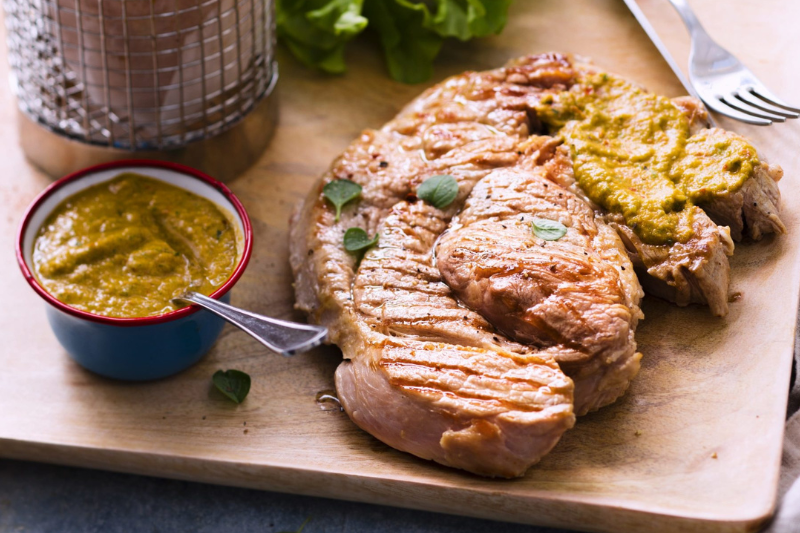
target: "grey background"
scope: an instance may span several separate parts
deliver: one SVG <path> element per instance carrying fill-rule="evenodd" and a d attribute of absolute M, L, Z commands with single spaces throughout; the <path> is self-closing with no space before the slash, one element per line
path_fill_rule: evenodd
<path fill-rule="evenodd" d="M 50 533 L 83 532 L 123 533 L 140 532 L 264 533 L 293 532 L 310 516 L 303 533 L 362 533 L 402 531 L 412 533 L 566 533 L 559 530 L 533 527 L 379 506 L 226 487 L 0 459 L 0 532 Z"/>

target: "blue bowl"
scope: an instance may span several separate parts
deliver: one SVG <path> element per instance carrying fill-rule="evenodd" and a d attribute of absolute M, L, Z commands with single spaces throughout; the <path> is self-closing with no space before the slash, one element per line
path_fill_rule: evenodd
<path fill-rule="evenodd" d="M 252 248 L 252 232 L 249 219 L 241 203 L 225 185 L 194 169 L 167 162 L 138 160 L 116 162 L 95 166 L 70 175 L 54 183 L 39 195 L 28 209 L 20 225 L 17 241 L 17 259 L 23 274 L 31 286 L 45 301 L 47 318 L 56 337 L 71 357 L 83 367 L 101 375 L 117 379 L 135 381 L 158 379 L 172 375 L 194 364 L 209 350 L 220 334 L 225 321 L 215 315 L 196 306 L 185 307 L 165 314 L 138 318 L 115 318 L 93 314 L 71 307 L 56 299 L 39 284 L 30 267 L 33 247 L 37 231 L 55 207 L 68 197 L 88 187 L 111 179 L 124 172 L 137 172 L 188 190 L 210 200 L 230 214 L 240 234 L 239 259 L 232 276 L 210 296 L 226 303 L 230 301 L 230 291 L 247 266 Z"/>

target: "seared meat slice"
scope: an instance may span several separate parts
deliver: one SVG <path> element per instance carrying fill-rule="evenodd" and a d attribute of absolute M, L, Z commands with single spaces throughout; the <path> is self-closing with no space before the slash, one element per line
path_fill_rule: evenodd
<path fill-rule="evenodd" d="M 567 89 L 575 81 L 572 64 L 568 57 L 561 54 L 550 53 L 519 58 L 510 62 L 504 68 L 482 72 L 467 72 L 450 78 L 428 89 L 404 108 L 393 120 L 384 126 L 383 130 L 395 132 L 405 136 L 419 139 L 427 159 L 433 159 L 449 150 L 480 138 L 498 135 L 510 136 L 520 140 L 539 129 L 539 124 L 530 124 L 532 113 L 545 93 L 555 93 Z"/>
<path fill-rule="evenodd" d="M 575 413 L 581 415 L 613 402 L 622 395 L 638 371 L 641 354 L 636 353 L 634 335 L 637 320 L 642 316 L 638 306 L 642 292 L 624 248 L 614 231 L 581 199 L 548 178 L 548 170 L 571 171 L 571 166 L 552 161 L 549 169 L 543 164 L 546 157 L 569 159 L 565 151 L 553 151 L 544 137 L 529 143 L 534 163 L 493 171 L 476 185 L 464 208 L 441 238 L 436 251 L 436 261 L 444 280 L 461 300 L 508 336 L 524 344 L 566 347 L 554 356 L 563 369 L 575 382 Z M 557 221 L 568 227 L 566 236 L 554 241 L 546 241 L 532 235 L 531 224 L 536 218 Z M 544 140 L 543 151 L 538 149 Z"/>
<path fill-rule="evenodd" d="M 735 241 L 741 241 L 745 228 L 752 239 L 759 240 L 765 235 L 770 233 L 785 234 L 786 228 L 779 216 L 780 210 L 780 194 L 777 183 L 783 176 L 783 169 L 777 165 L 772 165 L 760 160 L 753 173 L 753 177 L 747 180 L 740 189 L 726 196 L 720 196 L 700 205 L 715 223 L 729 227 L 731 236 Z M 718 129 L 724 135 L 734 135 Z"/>
<path fill-rule="evenodd" d="M 725 316 L 728 311 L 728 293 L 730 268 L 727 256 L 732 255 L 734 247 L 727 227 L 715 225 L 700 208 L 694 206 L 693 223 L 694 235 L 685 243 L 676 243 L 672 245 L 650 245 L 645 243 L 627 226 L 619 215 L 606 216 L 611 226 L 615 228 L 629 251 L 635 266 L 642 272 L 641 283 L 647 292 L 683 306 L 693 303 L 708 305 L 715 316 Z"/>
<path fill-rule="evenodd" d="M 399 202 L 380 226 L 380 246 L 367 252 L 358 269 L 353 288 L 354 313 L 343 354 L 347 360 L 336 371 L 336 390 L 347 413 L 356 424 L 391 446 L 420 457 L 488 476 L 513 477 L 521 475 L 547 452 L 574 423 L 571 381 L 561 372 L 548 351 L 538 354 L 530 348 L 511 342 L 498 333 L 481 316 L 460 306 L 431 263 L 433 244 L 446 225 L 444 212 L 422 203 Z"/>
<path fill-rule="evenodd" d="M 414 227 L 388 221 L 392 209 L 423 209 L 424 203 L 408 204 L 404 201 L 426 177 L 444 172 L 457 177 L 460 197 L 443 213 L 436 214 L 443 221 L 457 213 L 475 183 L 494 169 L 518 163 L 517 145 L 529 134 L 529 112 L 539 94 L 562 89 L 569 75 L 558 75 L 565 61 L 560 55 L 528 57 L 513 68 L 458 76 L 426 92 L 380 131 L 367 131 L 348 148 L 316 186 L 292 220 L 290 258 L 295 277 L 297 307 L 308 312 L 311 320 L 328 326 L 330 341 L 339 345 L 347 361 L 337 370 L 337 388 L 346 410 L 354 421 L 386 442 L 420 456 L 486 475 L 517 476 L 551 448 L 573 421 L 571 381 L 556 366 L 550 348 L 539 353 L 506 339 L 481 317 L 458 304 L 434 268 L 418 261 L 376 271 L 383 277 L 378 284 L 369 284 L 370 264 L 389 265 L 392 261 L 381 261 L 381 254 L 394 258 L 392 247 L 370 251 L 361 263 L 343 249 L 342 238 L 346 228 L 361 227 L 371 235 L 380 230 L 382 247 L 404 234 L 413 235 Z M 349 179 L 364 187 L 359 201 L 346 206 L 338 223 L 322 194 L 323 185 L 333 179 Z M 406 287 L 406 298 L 420 297 L 429 302 L 429 310 L 420 304 L 401 306 L 383 305 L 400 300 L 401 288 Z M 408 243 L 410 250 L 427 245 L 429 257 L 433 241 L 421 234 Z"/>

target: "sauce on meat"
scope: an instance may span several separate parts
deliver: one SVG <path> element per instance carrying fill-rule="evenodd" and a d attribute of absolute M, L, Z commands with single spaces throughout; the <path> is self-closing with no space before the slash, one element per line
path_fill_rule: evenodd
<path fill-rule="evenodd" d="M 34 271 L 41 285 L 59 301 L 84 311 L 111 317 L 142 317 L 162 314 L 177 309 L 169 300 L 189 289 L 208 295 L 222 285 L 234 271 L 238 258 L 239 238 L 229 215 L 210 201 L 188 191 L 154 179 L 132 173 L 124 173 L 110 181 L 95 185 L 68 198 L 53 211 L 38 232 L 33 254 Z"/>
<path fill-rule="evenodd" d="M 714 130 L 703 130 L 690 137 L 689 120 L 671 100 L 645 91 L 629 82 L 608 74 L 591 74 L 580 79 L 570 90 L 544 97 L 537 109 L 537 117 L 570 145 L 576 181 L 592 200 L 609 211 L 623 215 L 626 223 L 645 243 L 656 245 L 687 241 L 693 235 L 691 207 L 737 191 L 753 174 L 759 163 L 755 149 L 739 135 L 714 135 Z"/>

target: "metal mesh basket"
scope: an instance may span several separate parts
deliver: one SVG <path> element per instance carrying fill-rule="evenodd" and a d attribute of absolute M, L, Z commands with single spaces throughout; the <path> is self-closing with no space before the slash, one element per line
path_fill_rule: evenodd
<path fill-rule="evenodd" d="M 273 0 L 4 0 L 12 80 L 21 110 L 38 123 L 55 132 L 92 144 L 128 150 L 172 149 L 216 135 L 244 117 L 271 90 L 278 75 L 274 62 L 274 32 Z"/>

